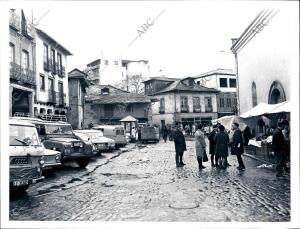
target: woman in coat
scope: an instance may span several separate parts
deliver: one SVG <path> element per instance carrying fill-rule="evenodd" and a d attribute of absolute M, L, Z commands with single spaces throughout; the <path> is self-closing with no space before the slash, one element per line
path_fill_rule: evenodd
<path fill-rule="evenodd" d="M 200 170 L 206 168 L 202 165 L 202 161 L 205 150 L 206 152 L 206 147 L 205 136 L 203 130 L 203 125 L 201 124 L 200 123 L 197 127 L 197 131 L 195 133 L 195 145 L 197 158 L 199 169 Z"/>
<path fill-rule="evenodd" d="M 174 142 L 175 146 L 176 155 L 175 156 L 176 163 L 176 167 L 182 167 L 186 164 L 184 163 L 183 162 L 183 154 L 185 150 L 186 152 L 186 145 L 185 138 L 182 132 L 180 127 L 180 123 L 177 123 L 176 125 L 176 129 L 173 133 Z"/>
<path fill-rule="evenodd" d="M 223 125 L 220 125 L 219 127 L 219 131 L 216 135 L 215 137 L 216 147 L 216 152 L 215 156 L 218 158 L 218 162 L 217 166 L 220 168 L 226 168 L 225 164 L 226 162 L 226 158 L 228 155 L 228 150 L 229 138 L 228 134 L 224 132 L 225 129 Z"/>
<path fill-rule="evenodd" d="M 209 153 L 211 156 L 211 166 L 214 167 L 217 165 L 217 157 L 215 157 L 215 151 L 216 145 L 215 140 L 215 136 L 217 132 L 217 125 L 213 125 L 213 129 L 211 133 L 210 133 L 208 137 L 209 143 Z M 215 164 L 214 162 L 215 160 Z"/>

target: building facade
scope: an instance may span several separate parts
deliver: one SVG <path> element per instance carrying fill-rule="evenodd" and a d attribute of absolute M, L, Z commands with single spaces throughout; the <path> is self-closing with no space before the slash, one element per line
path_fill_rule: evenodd
<path fill-rule="evenodd" d="M 233 39 L 232 51 L 235 55 L 237 66 L 239 104 L 240 114 L 245 113 L 261 102 L 274 104 L 290 100 L 292 54 L 294 50 L 297 35 L 296 31 L 290 29 L 291 23 L 297 20 L 290 15 L 294 14 L 283 9 L 279 10 L 262 10 L 238 39 Z"/>
<path fill-rule="evenodd" d="M 9 30 L 10 70 L 10 108 L 9 113 L 12 117 L 16 112 L 29 114 L 29 115 L 33 116 L 34 108 L 34 100 L 35 88 L 37 84 L 35 74 L 35 63 L 36 59 L 35 52 L 35 37 L 33 29 L 26 20 L 23 10 L 17 10 L 11 9 L 9 16 Z"/>
<path fill-rule="evenodd" d="M 113 60 L 103 59 L 98 59 L 88 64 L 87 63 L 87 68 L 85 71 L 88 75 L 90 81 L 95 84 L 101 85 L 114 84 L 120 82 L 128 77 L 135 75 L 139 75 L 143 78 L 149 77 L 149 66 L 148 61 L 144 60 L 123 60 L 117 59 Z"/>
<path fill-rule="evenodd" d="M 72 54 L 65 48 L 63 46 L 42 30 L 36 28 L 36 80 L 37 84 L 36 91 L 34 106 L 34 111 L 35 115 L 54 114 L 67 115 L 69 104 L 69 95 L 68 78 L 66 73 L 67 69 L 67 56 Z"/>
<path fill-rule="evenodd" d="M 199 123 L 207 123 L 211 120 L 217 118 L 217 96 L 218 90 L 211 88 L 209 88 L 196 84 L 193 78 L 175 79 L 172 82 L 172 78 L 158 77 L 156 78 L 151 78 L 144 82 L 145 86 L 145 94 L 150 96 L 157 101 L 157 102 L 152 105 L 152 123 L 162 126 L 167 125 L 171 125 L 177 122 L 183 123 L 183 126 L 196 124 Z"/>
<path fill-rule="evenodd" d="M 151 116 L 151 102 L 150 97 L 143 95 L 130 93 L 119 89 L 114 87 L 110 85 L 92 85 L 89 86 L 87 95 L 85 99 L 84 113 L 85 117 L 85 123 L 84 127 L 86 128 L 89 123 L 98 124 L 120 124 L 120 120 L 126 116 L 130 115 L 137 119 L 139 123 L 148 123 L 148 117 Z"/>
<path fill-rule="evenodd" d="M 85 73 L 77 69 L 73 69 L 72 71 L 68 73 L 69 98 L 69 105 L 68 120 L 70 124 L 71 124 L 73 129 L 82 129 L 85 125 L 84 108 L 85 104 L 85 100 L 86 90 L 88 86 L 88 82 L 85 77 L 87 77 Z"/>
<path fill-rule="evenodd" d="M 237 94 L 236 92 L 237 88 L 236 73 L 231 69 L 217 69 L 200 75 L 194 78 L 197 84 L 211 88 L 214 88 L 220 91 L 217 95 L 217 103 L 218 117 L 222 117 L 228 115 L 232 115 L 237 114 Z"/>

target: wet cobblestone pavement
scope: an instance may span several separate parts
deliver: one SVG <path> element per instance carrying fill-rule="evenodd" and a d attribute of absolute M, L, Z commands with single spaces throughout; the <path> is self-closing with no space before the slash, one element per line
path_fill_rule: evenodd
<path fill-rule="evenodd" d="M 48 220 L 121 221 L 218 221 L 226 222 L 235 221 L 243 222 L 254 221 L 260 221 L 281 222 L 290 220 L 290 178 L 288 174 L 282 178 L 276 178 L 272 170 L 264 168 L 256 168 L 263 163 L 244 157 L 246 168 L 245 172 L 236 169 L 237 162 L 234 156 L 229 156 L 229 162 L 232 166 L 224 170 L 219 170 L 210 166 L 210 162 L 204 163 L 206 167 L 203 171 L 198 171 L 193 141 L 187 141 L 187 150 L 184 156 L 184 160 L 187 165 L 182 168 L 175 168 L 174 142 L 143 145 L 128 145 L 133 149 L 126 152 L 105 153 L 103 157 L 96 158 L 85 170 L 72 167 L 57 171 L 55 175 L 48 178 L 43 182 L 34 185 L 29 188 L 27 194 L 21 198 L 14 198 L 10 200 L 10 220 Z"/>

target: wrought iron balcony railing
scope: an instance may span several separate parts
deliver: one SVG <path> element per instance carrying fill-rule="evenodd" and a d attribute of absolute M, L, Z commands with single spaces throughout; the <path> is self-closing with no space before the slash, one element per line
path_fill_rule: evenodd
<path fill-rule="evenodd" d="M 55 104 L 56 104 L 56 92 L 51 90 L 49 90 L 48 93 L 48 103 Z"/>
<path fill-rule="evenodd" d="M 44 70 L 48 72 L 50 71 L 49 61 L 44 61 L 43 64 Z"/>
<path fill-rule="evenodd" d="M 58 99 L 57 104 L 60 106 L 66 106 L 66 94 L 64 93 L 57 92 L 56 95 L 57 101 Z"/>
<path fill-rule="evenodd" d="M 24 84 L 36 85 L 35 79 L 35 75 L 34 71 L 31 70 L 26 68 L 22 68 L 20 65 L 13 63 L 11 63 L 10 66 L 10 78 L 18 81 Z"/>
<path fill-rule="evenodd" d="M 195 113 L 200 113 L 201 112 L 201 108 L 195 108 L 194 106 L 193 111 Z"/>
<path fill-rule="evenodd" d="M 184 113 L 188 113 L 189 111 L 189 106 L 181 106 L 181 112 Z"/>
<path fill-rule="evenodd" d="M 160 114 L 164 114 L 165 112 L 165 107 L 159 107 L 159 112 Z"/>
<path fill-rule="evenodd" d="M 205 112 L 212 112 L 213 110 L 214 109 L 210 106 L 205 106 Z"/>

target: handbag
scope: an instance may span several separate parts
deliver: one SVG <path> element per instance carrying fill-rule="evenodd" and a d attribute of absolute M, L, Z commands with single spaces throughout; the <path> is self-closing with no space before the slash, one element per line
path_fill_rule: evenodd
<path fill-rule="evenodd" d="M 206 150 L 204 150 L 203 155 L 203 162 L 207 162 L 208 160 L 207 153 L 206 155 Z"/>

